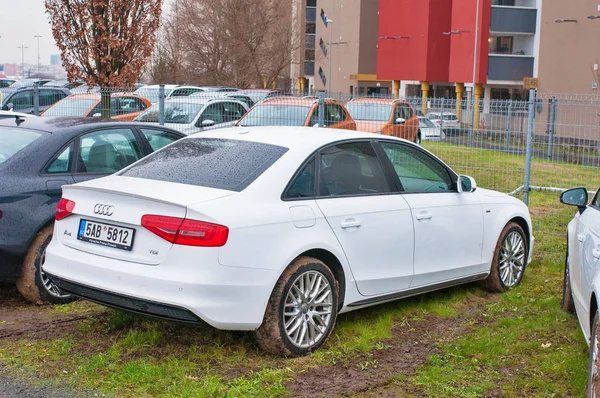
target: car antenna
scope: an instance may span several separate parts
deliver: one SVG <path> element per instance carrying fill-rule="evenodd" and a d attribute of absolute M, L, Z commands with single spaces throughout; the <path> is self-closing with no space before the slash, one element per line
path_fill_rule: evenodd
<path fill-rule="evenodd" d="M 21 116 L 19 115 L 15 115 L 15 122 L 17 125 L 18 126 L 23 122 L 26 120 Z"/>

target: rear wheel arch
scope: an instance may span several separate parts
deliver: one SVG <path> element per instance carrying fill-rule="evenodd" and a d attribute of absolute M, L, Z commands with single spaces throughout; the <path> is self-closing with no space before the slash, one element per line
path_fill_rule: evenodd
<path fill-rule="evenodd" d="M 346 288 L 345 272 L 338 258 L 334 254 L 327 250 L 323 249 L 311 249 L 299 254 L 290 264 L 294 262 L 298 258 L 303 256 L 312 257 L 321 261 L 330 268 L 339 286 L 339 301 L 338 310 L 343 307 Z"/>

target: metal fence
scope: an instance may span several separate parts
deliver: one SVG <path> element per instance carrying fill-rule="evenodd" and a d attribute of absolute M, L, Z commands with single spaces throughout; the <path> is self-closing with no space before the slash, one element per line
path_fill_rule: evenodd
<path fill-rule="evenodd" d="M 392 98 L 378 97 L 361 98 L 341 93 L 306 96 L 272 90 L 240 90 L 213 88 L 200 90 L 192 87 L 148 86 L 132 93 L 128 88 L 107 90 L 104 102 L 101 90 L 66 96 L 52 106 L 43 98 L 43 88 L 32 90 L 30 99 L 11 102 L 4 93 L 3 110 L 9 105 L 16 111 L 52 116 L 110 117 L 125 120 L 139 120 L 160 124 L 189 134 L 232 125 L 297 125 L 346 128 L 400 135 L 419 118 L 423 146 L 434 153 L 459 173 L 473 176 L 480 186 L 516 195 L 529 204 L 533 214 L 550 211 L 562 215 L 555 232 L 564 235 L 566 216 L 572 212 L 558 205 L 558 192 L 573 186 L 585 186 L 591 191 L 598 189 L 597 173 L 600 166 L 600 96 L 563 95 L 529 92 L 529 99 L 524 101 L 485 99 L 481 101 L 431 98 L 424 101 L 419 97 L 396 101 Z M 352 118 L 356 124 L 348 123 Z"/>

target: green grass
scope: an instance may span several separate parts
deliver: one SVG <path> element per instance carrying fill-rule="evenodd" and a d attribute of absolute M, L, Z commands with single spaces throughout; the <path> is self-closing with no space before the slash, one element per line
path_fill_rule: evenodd
<path fill-rule="evenodd" d="M 316 367 L 327 377 L 327 366 L 341 366 L 356 369 L 367 375 L 379 366 L 375 353 L 390 349 L 395 343 L 392 337 L 394 328 L 412 331 L 416 322 L 425 319 L 456 320 L 470 303 L 481 298 L 478 286 L 467 285 L 340 315 L 334 332 L 324 347 L 313 354 L 302 358 L 277 358 L 261 353 L 250 333 L 219 331 L 153 320 L 80 302 L 54 307 L 48 311 L 53 315 L 83 315 L 78 334 L 60 338 L 0 341 L 0 363 L 18 373 L 23 369 L 38 373 L 43 379 L 66 386 L 90 388 L 100 392 L 120 396 L 241 396 L 278 397 L 288 395 L 285 383 Z M 575 317 L 559 310 L 565 246 L 565 228 L 575 210 L 559 204 L 557 193 L 531 192 L 530 203 L 535 235 L 534 262 L 528 267 L 522 285 L 489 301 L 481 315 L 486 322 L 474 323 L 455 337 L 439 336 L 432 347 L 432 355 L 412 374 L 390 375 L 390 384 L 420 396 L 479 397 L 494 390 L 508 396 L 580 396 L 585 385 L 587 348 Z M 426 146 L 460 173 L 474 176 L 480 185 L 508 192 L 521 185 L 525 159 L 521 156 L 427 142 Z M 594 188 L 596 169 L 536 160 L 532 168 L 532 184 L 561 186 L 582 185 Z"/>

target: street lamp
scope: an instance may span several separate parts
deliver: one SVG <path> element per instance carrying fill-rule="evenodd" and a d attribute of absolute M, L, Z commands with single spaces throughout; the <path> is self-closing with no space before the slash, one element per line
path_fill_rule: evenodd
<path fill-rule="evenodd" d="M 42 36 L 40 35 L 34 35 L 35 38 L 37 38 L 37 54 L 38 74 L 38 78 L 40 78 L 40 61 L 39 48 L 40 50 L 39 43 L 40 45 L 39 40 Z"/>
<path fill-rule="evenodd" d="M 24 65 L 24 49 L 26 49 L 29 47 L 23 45 L 16 47 L 19 48 L 22 50 L 22 65 L 21 63 L 22 71 L 22 76 L 23 80 L 25 78 Z"/>
<path fill-rule="evenodd" d="M 328 95 L 331 96 L 331 82 L 332 74 L 331 76 L 332 56 L 332 34 L 333 26 L 329 27 L 330 31 L 329 38 L 329 49 L 328 70 L 328 76 L 327 87 Z M 327 18 L 325 21 L 327 25 L 332 24 L 333 24 L 333 20 Z"/>

